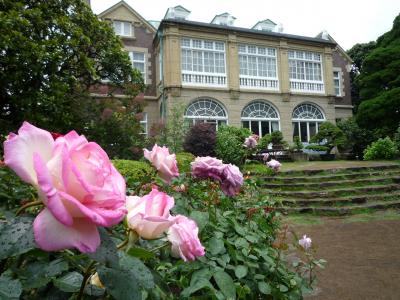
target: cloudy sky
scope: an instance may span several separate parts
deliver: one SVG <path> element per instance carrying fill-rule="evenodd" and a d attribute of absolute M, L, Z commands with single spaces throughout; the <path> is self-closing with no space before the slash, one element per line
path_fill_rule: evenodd
<path fill-rule="evenodd" d="M 391 29 L 394 18 L 400 13 L 400 0 L 295 0 L 241 0 L 135 0 L 124 0 L 147 20 L 162 20 L 168 7 L 181 5 L 191 11 L 189 20 L 204 22 L 210 22 L 216 14 L 227 12 L 236 17 L 235 26 L 250 28 L 258 21 L 269 18 L 276 23 L 282 23 L 285 33 L 307 36 L 314 36 L 323 30 L 327 30 L 330 35 L 346 50 L 350 48 L 355 44 L 374 40 L 383 33 Z M 93 12 L 97 14 L 105 10 L 120 0 L 91 0 Z"/>

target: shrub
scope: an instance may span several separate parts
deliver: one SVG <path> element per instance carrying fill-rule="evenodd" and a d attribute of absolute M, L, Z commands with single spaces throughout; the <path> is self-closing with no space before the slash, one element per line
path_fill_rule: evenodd
<path fill-rule="evenodd" d="M 185 172 L 190 172 L 191 168 L 191 167 L 190 163 L 194 160 L 195 156 L 193 154 L 186 152 L 181 152 L 176 154 L 177 161 L 179 170 L 180 173 Z"/>
<path fill-rule="evenodd" d="M 115 167 L 121 174 L 125 179 L 128 187 L 132 188 L 136 188 L 138 182 L 147 183 L 151 181 L 153 174 L 153 169 L 147 162 L 130 160 L 113 160 L 112 162 Z"/>
<path fill-rule="evenodd" d="M 394 135 L 394 141 L 397 147 L 398 151 L 400 151 L 400 124 L 395 134 Z"/>
<path fill-rule="evenodd" d="M 215 156 L 216 133 L 213 125 L 206 123 L 199 123 L 190 128 L 189 132 L 186 136 L 183 146 L 184 151 L 189 152 L 196 156 Z"/>
<path fill-rule="evenodd" d="M 181 105 L 174 105 L 171 109 L 168 119 L 166 131 L 166 136 L 167 144 L 170 150 L 174 153 L 180 152 L 183 148 L 183 144 L 184 140 L 189 128 L 187 123 L 183 117 L 185 109 L 185 106 Z"/>
<path fill-rule="evenodd" d="M 357 157 L 362 158 L 364 150 L 366 149 L 368 145 L 374 141 L 374 134 L 370 131 L 359 127 L 354 118 L 349 118 L 338 123 L 337 125 L 343 132 L 346 138 L 346 144 L 339 147 L 344 150 L 350 151 Z"/>
<path fill-rule="evenodd" d="M 332 123 L 328 122 L 323 122 L 320 126 L 317 134 L 313 136 L 310 140 L 310 142 L 315 143 L 322 143 L 329 149 L 326 151 L 330 152 L 330 150 L 336 146 L 340 146 L 345 144 L 346 140 L 345 136 L 341 129 Z"/>
<path fill-rule="evenodd" d="M 260 150 L 264 150 L 268 148 L 268 146 L 271 142 L 271 135 L 267 134 L 268 135 L 265 135 L 259 139 L 258 144 L 258 149 Z"/>
<path fill-rule="evenodd" d="M 218 131 L 217 134 L 216 149 L 215 147 L 216 156 L 220 159 L 225 163 L 229 163 L 237 165 L 242 165 L 244 161 L 246 154 L 246 150 L 243 145 L 245 140 L 251 133 L 250 129 L 244 128 L 239 128 L 231 126 L 221 126 Z"/>
<path fill-rule="evenodd" d="M 327 152 L 331 149 L 330 148 L 324 145 L 309 145 L 305 148 L 307 149 L 315 151 L 322 151 Z"/>
<path fill-rule="evenodd" d="M 395 143 L 388 137 L 387 137 L 383 139 L 381 138 L 374 142 L 365 149 L 364 154 L 364 160 L 390 159 L 394 158 L 398 155 L 398 151 Z"/>
<path fill-rule="evenodd" d="M 275 131 L 270 134 L 271 144 L 272 142 L 273 146 L 278 146 L 285 145 L 285 141 L 283 140 L 283 136 L 281 131 Z"/>
<path fill-rule="evenodd" d="M 304 146 L 301 141 L 299 137 L 295 135 L 293 143 L 290 148 L 291 151 L 300 152 L 304 147 Z"/>

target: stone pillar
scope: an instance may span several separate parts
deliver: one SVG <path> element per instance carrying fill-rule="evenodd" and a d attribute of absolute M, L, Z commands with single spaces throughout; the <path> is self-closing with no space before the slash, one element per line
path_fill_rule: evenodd
<path fill-rule="evenodd" d="M 230 94 L 231 99 L 239 99 L 239 62 L 238 49 L 236 35 L 232 34 L 229 34 L 228 39 L 226 55 L 227 75 L 228 82 Z"/>
<path fill-rule="evenodd" d="M 324 49 L 323 70 L 324 74 L 323 75 L 325 90 L 325 94 L 329 97 L 334 97 L 335 95 L 334 85 L 333 78 L 333 68 L 332 49 L 329 47 L 325 47 Z"/>
<path fill-rule="evenodd" d="M 288 46 L 286 41 L 280 41 L 280 44 L 278 50 L 278 74 L 279 80 L 280 90 L 283 95 L 283 101 L 289 101 L 290 88 L 289 75 L 288 49 Z"/>
<path fill-rule="evenodd" d="M 164 45 L 164 77 L 164 87 L 181 87 L 181 56 L 180 43 L 179 32 L 178 28 L 172 27 L 167 29 L 166 30 L 164 36 L 165 36 Z"/>

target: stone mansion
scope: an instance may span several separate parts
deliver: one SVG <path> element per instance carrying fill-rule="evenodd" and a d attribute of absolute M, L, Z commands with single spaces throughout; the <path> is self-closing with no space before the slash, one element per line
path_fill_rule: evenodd
<path fill-rule="evenodd" d="M 146 83 L 144 117 L 142 121 L 143 131 L 147 134 L 152 125 L 164 118 L 168 123 L 168 115 L 173 106 L 182 104 L 185 108 L 184 116 L 190 123 L 205 122 L 215 124 L 216 127 L 225 124 L 250 128 L 254 134 L 264 135 L 277 130 L 282 131 L 285 140 L 291 142 L 294 136 L 299 136 L 302 142 L 308 142 L 311 136 L 317 132 L 319 124 L 324 121 L 334 122 L 352 116 L 352 109 L 349 72 L 352 61 L 345 52 L 328 33 L 324 32 L 315 37 L 298 36 L 284 33 L 281 26 L 268 19 L 259 22 L 251 29 L 234 26 L 235 18 L 227 13 L 218 15 L 209 23 L 197 22 L 188 20 L 190 11 L 181 6 L 169 8 L 161 22 L 147 21 L 125 2 L 121 1 L 100 14 L 99 17 L 112 23 L 132 61 L 133 66 L 140 70 Z M 102 86 L 92 90 L 93 97 L 107 97 L 107 86 Z"/>

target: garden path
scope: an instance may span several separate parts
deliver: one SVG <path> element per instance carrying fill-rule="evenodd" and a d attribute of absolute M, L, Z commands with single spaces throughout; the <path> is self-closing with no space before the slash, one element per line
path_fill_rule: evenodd
<path fill-rule="evenodd" d="M 301 217 L 303 222 L 317 224 L 299 225 L 297 220 L 288 220 L 298 235 L 306 234 L 311 237 L 317 248 L 317 257 L 326 259 L 328 263 L 325 270 L 319 272 L 317 285 L 320 290 L 317 295 L 305 297 L 311 300 L 361 300 L 400 299 L 400 216 L 399 211 L 377 213 L 370 215 L 364 215 L 338 218 L 328 217 Z"/>

